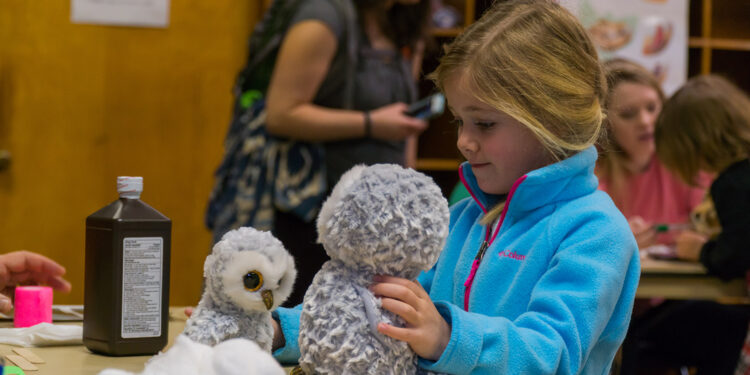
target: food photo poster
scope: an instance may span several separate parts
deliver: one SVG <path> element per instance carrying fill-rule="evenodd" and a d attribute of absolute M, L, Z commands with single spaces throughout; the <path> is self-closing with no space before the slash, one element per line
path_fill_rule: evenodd
<path fill-rule="evenodd" d="M 586 29 L 597 48 L 602 61 L 617 57 L 625 58 L 641 64 L 653 73 L 661 83 L 666 94 L 671 95 L 687 80 L 688 26 L 688 0 L 559 0 L 559 3 L 575 14 Z"/>

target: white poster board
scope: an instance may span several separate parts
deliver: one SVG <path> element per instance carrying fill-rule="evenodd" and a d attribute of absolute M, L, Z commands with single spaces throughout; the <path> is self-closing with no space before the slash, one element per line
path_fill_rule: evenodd
<path fill-rule="evenodd" d="M 111 25 L 167 28 L 169 21 L 169 0 L 71 0 L 71 22 L 76 23 L 85 23 Z"/>
<path fill-rule="evenodd" d="M 666 94 L 670 95 L 680 87 L 687 80 L 688 24 L 688 0 L 560 0 L 559 2 L 573 12 L 588 31 L 597 48 L 602 61 L 616 57 L 622 57 L 639 63 L 654 73 L 661 83 Z"/>

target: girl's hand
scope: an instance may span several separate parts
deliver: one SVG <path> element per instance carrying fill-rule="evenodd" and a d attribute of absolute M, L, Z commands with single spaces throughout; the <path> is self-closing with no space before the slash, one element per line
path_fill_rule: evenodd
<path fill-rule="evenodd" d="M 449 342 L 451 333 L 451 327 L 439 313 L 427 293 L 418 282 L 390 276 L 375 276 L 375 283 L 369 288 L 376 296 L 382 298 L 382 308 L 392 312 L 402 318 L 406 324 L 403 328 L 383 323 L 378 323 L 378 331 L 397 340 L 407 342 L 414 352 L 423 358 L 435 361 L 439 359 Z"/>
<path fill-rule="evenodd" d="M 639 249 L 643 249 L 650 246 L 656 244 L 657 234 L 656 230 L 654 229 L 652 225 L 639 216 L 636 216 L 628 220 L 629 225 L 636 239 Z"/>
<path fill-rule="evenodd" d="M 708 240 L 705 236 L 692 231 L 682 231 L 676 238 L 676 254 L 678 258 L 693 261 L 698 261 L 700 257 L 700 253 L 703 246 Z"/>
<path fill-rule="evenodd" d="M 370 117 L 372 124 L 371 132 L 373 138 L 385 140 L 396 141 L 403 140 L 412 135 L 417 135 L 426 129 L 427 123 L 423 120 L 408 116 L 404 113 L 408 107 L 405 103 L 395 103 L 370 111 Z"/>

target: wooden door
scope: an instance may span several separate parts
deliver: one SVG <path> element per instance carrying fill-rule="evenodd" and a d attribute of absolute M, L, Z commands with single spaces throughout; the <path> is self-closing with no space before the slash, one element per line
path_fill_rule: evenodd
<path fill-rule="evenodd" d="M 261 10 L 255 1 L 215 0 L 183 0 L 171 2 L 169 27 L 162 29 L 70 24 L 70 0 L 58 1 L 4 0 L 0 2 L 0 149 L 9 151 L 11 162 L 0 173 L 0 253 L 24 248 L 48 255 L 65 266 L 74 291 L 67 295 L 55 294 L 55 303 L 78 304 L 83 302 L 84 230 L 86 216 L 117 198 L 115 180 L 117 175 L 137 175 L 145 177 L 142 199 L 172 219 L 171 303 L 175 305 L 195 304 L 200 296 L 203 259 L 210 249 L 210 236 L 202 221 L 212 183 L 212 174 L 219 161 L 231 107 L 230 89 L 235 75 L 246 57 L 246 39 Z"/>

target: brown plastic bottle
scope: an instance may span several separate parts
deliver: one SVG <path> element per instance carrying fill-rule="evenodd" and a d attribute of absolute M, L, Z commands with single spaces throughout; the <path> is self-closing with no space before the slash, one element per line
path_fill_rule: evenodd
<path fill-rule="evenodd" d="M 170 266 L 171 220 L 139 199 L 143 184 L 142 177 L 118 177 L 117 186 L 120 198 L 86 218 L 85 286 L 84 297 L 83 343 L 92 352 L 116 356 L 155 354 L 167 344 Z"/>

